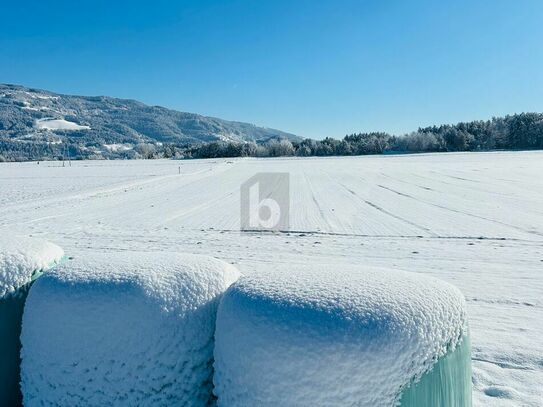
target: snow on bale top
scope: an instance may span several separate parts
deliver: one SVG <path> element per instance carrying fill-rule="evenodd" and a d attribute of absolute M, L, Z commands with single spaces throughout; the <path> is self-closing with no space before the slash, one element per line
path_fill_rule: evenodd
<path fill-rule="evenodd" d="M 456 347 L 467 333 L 467 318 L 463 296 L 456 288 L 439 280 L 412 273 L 378 269 L 330 270 L 297 270 L 244 276 L 225 293 L 218 312 L 215 354 L 215 389 L 219 406 L 247 405 L 270 406 L 305 406 L 326 405 L 386 407 L 397 405 L 403 390 L 429 370 L 439 358 Z"/>
<path fill-rule="evenodd" d="M 36 238 L 5 236 L 0 237 L 0 298 L 17 290 L 17 289 L 30 282 L 37 273 L 53 266 L 61 260 L 64 255 L 63 250 L 55 244 Z"/>
<path fill-rule="evenodd" d="M 36 406 L 45 401 L 47 405 L 63 406 L 86 405 L 137 405 L 141 406 L 164 405 L 206 406 L 212 394 L 212 358 L 216 311 L 221 294 L 238 278 L 239 273 L 234 266 L 210 257 L 169 253 L 126 253 L 97 254 L 86 253 L 86 258 L 69 261 L 36 281 L 28 297 L 23 320 L 22 341 L 22 389 L 25 406 Z"/>

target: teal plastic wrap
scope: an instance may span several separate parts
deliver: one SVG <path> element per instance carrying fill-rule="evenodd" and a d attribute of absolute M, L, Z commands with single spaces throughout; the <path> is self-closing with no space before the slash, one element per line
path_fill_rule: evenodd
<path fill-rule="evenodd" d="M 430 371 L 424 374 L 417 383 L 412 383 L 409 387 L 405 389 L 401 397 L 400 407 L 472 407 L 472 386 L 471 349 L 469 335 L 466 335 L 453 351 L 451 351 L 436 362 Z"/>
<path fill-rule="evenodd" d="M 55 262 L 48 267 L 42 270 L 36 270 L 32 275 L 31 282 L 27 283 L 16 290 L 0 298 L 0 347 L 1 351 L 0 370 L 0 406 L 13 407 L 22 406 L 22 397 L 20 389 L 20 365 L 21 361 L 20 356 L 21 345 L 20 340 L 22 317 L 27 296 L 33 282 L 45 271 L 53 267 L 59 263 Z"/>

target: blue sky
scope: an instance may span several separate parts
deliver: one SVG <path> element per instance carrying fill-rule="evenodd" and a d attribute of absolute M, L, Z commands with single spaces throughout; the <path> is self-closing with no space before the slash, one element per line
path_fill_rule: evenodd
<path fill-rule="evenodd" d="M 543 111 L 543 2 L 539 0 L 500 1 L 316 1 L 295 0 L 253 1 L 99 1 L 29 1 L 3 2 L 0 29 L 0 82 L 20 84 L 69 94 L 104 95 L 137 99 L 146 103 L 282 129 L 307 137 L 341 137 L 350 132 L 381 130 L 398 133 L 414 130 L 420 125 L 452 123 L 525 111 Z"/>

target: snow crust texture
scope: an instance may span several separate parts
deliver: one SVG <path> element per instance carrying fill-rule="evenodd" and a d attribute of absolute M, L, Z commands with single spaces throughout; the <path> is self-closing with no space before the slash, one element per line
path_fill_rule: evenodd
<path fill-rule="evenodd" d="M 454 349 L 467 331 L 467 321 L 464 298 L 456 288 L 437 279 L 400 271 L 369 269 L 343 271 L 314 268 L 310 270 L 254 274 L 243 277 L 226 292 L 218 310 L 215 353 L 215 389 L 219 406 L 345 406 L 390 407 L 396 405 L 403 389 L 430 369 L 439 357 Z"/>
<path fill-rule="evenodd" d="M 64 255 L 63 250 L 58 246 L 54 244 L 38 238 L 18 237 L 2 235 L 0 238 L 0 297 L 13 292 L 32 280 L 33 274 L 38 271 L 45 270 L 61 260 Z"/>
<path fill-rule="evenodd" d="M 22 392 L 25 406 L 100 406 L 113 405 L 136 406 L 207 406 L 212 396 L 212 362 L 216 313 L 220 296 L 239 275 L 237 269 L 229 264 L 209 257 L 168 253 L 141 253 L 127 252 L 111 254 L 87 253 L 84 259 L 76 259 L 68 262 L 37 280 L 30 292 L 23 319 L 22 342 Z"/>

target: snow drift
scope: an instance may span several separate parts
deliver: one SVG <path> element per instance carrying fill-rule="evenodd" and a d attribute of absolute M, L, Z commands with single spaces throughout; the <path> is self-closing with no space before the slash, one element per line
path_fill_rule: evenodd
<path fill-rule="evenodd" d="M 128 253 L 98 254 L 70 261 L 37 281 L 29 295 L 23 320 L 22 345 L 22 389 L 25 406 L 94 406 L 115 405 L 148 406 L 206 406 L 212 396 L 212 360 L 216 311 L 221 294 L 238 278 L 238 271 L 231 265 L 209 257 L 168 253 Z"/>
<path fill-rule="evenodd" d="M 215 352 L 215 389 L 219 406 L 360 406 L 377 407 L 398 405 L 403 392 L 432 369 L 438 360 L 456 350 L 461 343 L 467 344 L 467 320 L 463 296 L 456 288 L 439 280 L 415 274 L 388 270 L 334 270 L 314 269 L 258 274 L 242 277 L 225 293 L 218 311 Z M 470 395 L 471 387 L 468 383 L 468 391 L 458 390 Z"/>
<path fill-rule="evenodd" d="M 21 395 L 19 386 L 20 376 L 20 351 L 21 345 L 20 341 L 21 323 L 25 301 L 31 281 L 39 276 L 42 272 L 60 261 L 64 254 L 61 248 L 51 243 L 38 239 L 33 239 L 22 237 L 0 236 L 0 345 L 1 352 L 0 361 L 0 406 L 16 406 L 21 404 Z"/>

